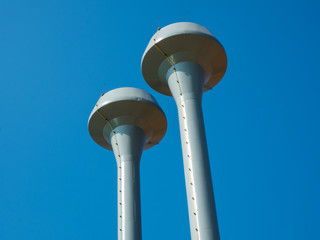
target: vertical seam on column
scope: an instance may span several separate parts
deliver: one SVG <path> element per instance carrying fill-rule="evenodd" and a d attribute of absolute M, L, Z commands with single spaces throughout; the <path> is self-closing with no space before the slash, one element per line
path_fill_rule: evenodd
<path fill-rule="evenodd" d="M 166 58 L 172 67 L 174 72 L 174 74 L 176 81 L 178 87 L 181 105 L 183 122 L 183 130 L 185 138 L 186 143 L 185 141 L 187 152 L 187 162 L 188 168 L 187 170 L 189 175 L 190 185 L 191 195 L 192 211 L 193 219 L 195 227 L 195 232 L 196 240 L 198 239 L 198 219 L 197 214 L 195 210 L 196 209 L 195 202 L 195 190 L 193 186 L 194 186 L 191 171 L 192 173 L 192 164 L 190 163 L 191 159 L 191 155 L 190 151 L 188 134 L 185 132 L 187 132 L 186 123 L 186 115 L 184 105 L 185 104 L 182 95 L 181 87 L 178 78 L 174 64 L 167 54 L 156 44 L 156 40 L 154 37 L 154 45 L 159 52 Z"/>
<path fill-rule="evenodd" d="M 121 199 L 117 200 L 119 201 L 118 205 L 119 203 L 120 212 L 118 218 L 120 218 L 120 225 L 118 230 L 120 233 L 120 240 L 122 239 L 122 218 L 123 220 L 122 215 L 122 183 L 121 164 L 120 153 L 117 140 L 114 129 L 113 128 L 108 119 L 97 109 L 98 114 L 105 120 L 113 134 L 114 139 L 116 147 L 116 159 L 119 164 L 118 165 L 118 180 L 117 180 L 119 188 L 120 196 Z M 98 107 L 98 104 L 101 98 L 104 94 L 102 94 L 98 100 L 95 106 L 96 107 Z"/>

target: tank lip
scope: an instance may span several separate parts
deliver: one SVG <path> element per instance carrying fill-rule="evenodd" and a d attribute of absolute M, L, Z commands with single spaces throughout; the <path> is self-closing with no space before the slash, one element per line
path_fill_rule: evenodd
<path fill-rule="evenodd" d="M 122 87 L 114 89 L 113 89 L 101 95 L 98 101 L 95 105 L 89 117 L 88 121 L 88 125 L 89 127 L 91 117 L 96 113 L 96 111 L 107 105 L 123 101 L 131 101 L 142 102 L 151 104 L 155 107 L 157 108 L 164 114 L 163 110 L 162 109 L 157 101 L 151 94 L 144 90 L 138 88 L 132 87 Z M 124 91 L 128 91 L 132 90 L 136 91 L 130 95 L 122 95 Z M 136 93 L 140 93 L 141 95 L 136 94 Z M 109 96 L 112 99 L 108 99 Z"/>
<path fill-rule="evenodd" d="M 223 47 L 222 45 L 214 36 L 208 29 L 199 24 L 191 22 L 175 22 L 177 23 L 172 23 L 164 27 L 159 29 L 151 38 L 143 54 L 141 61 L 141 69 L 142 67 L 143 60 L 147 52 L 153 47 L 155 43 L 158 43 L 163 40 L 169 38 L 173 36 L 184 35 L 200 35 L 205 36 L 212 39 L 216 41 Z M 176 28 L 175 31 L 169 31 L 173 28 Z M 185 27 L 181 29 L 178 28 L 181 26 Z"/>

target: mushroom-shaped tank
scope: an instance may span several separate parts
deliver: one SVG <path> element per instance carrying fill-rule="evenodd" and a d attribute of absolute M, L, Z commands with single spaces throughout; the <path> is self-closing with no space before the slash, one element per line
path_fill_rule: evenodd
<path fill-rule="evenodd" d="M 143 149 L 147 149 L 158 143 L 164 137 L 167 127 L 167 123 L 165 115 L 154 97 L 147 92 L 140 89 L 128 87 L 124 87 L 109 91 L 101 97 L 98 101 L 89 118 L 88 126 L 90 135 L 97 144 L 109 150 L 112 150 L 110 139 L 111 130 L 122 125 L 134 125 L 139 127 L 144 131 L 146 142 Z"/>
<path fill-rule="evenodd" d="M 157 31 L 151 39 L 143 55 L 141 65 L 143 77 L 154 90 L 166 95 L 171 96 L 166 77 L 168 70 L 174 65 L 181 62 L 193 62 L 199 64 L 204 71 L 205 79 L 204 92 L 214 87 L 222 78 L 226 72 L 227 64 L 227 57 L 224 48 L 209 30 L 198 24 L 187 22 L 179 22 L 167 26 Z"/>

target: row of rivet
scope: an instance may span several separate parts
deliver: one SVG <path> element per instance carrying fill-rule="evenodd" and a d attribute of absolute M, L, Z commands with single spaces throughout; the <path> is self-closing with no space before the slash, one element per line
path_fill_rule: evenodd
<path fill-rule="evenodd" d="M 118 200 L 119 204 L 118 213 L 119 218 L 118 222 L 119 226 L 118 225 L 119 229 L 120 232 L 118 236 L 119 236 L 119 240 L 123 239 L 122 238 L 122 201 L 122 192 L 121 175 L 122 177 L 121 170 L 121 160 L 119 151 L 118 144 L 116 137 L 116 133 L 113 128 L 108 119 L 97 109 L 98 114 L 105 120 L 113 134 L 114 142 L 115 140 L 116 151 L 116 155 L 118 166 L 118 179 L 119 177 L 118 186 L 119 191 L 118 196 Z M 96 107 L 98 107 L 98 104 L 101 98 L 104 94 L 102 94 L 96 104 Z"/>
<path fill-rule="evenodd" d="M 172 60 L 169 57 L 156 43 L 156 38 L 155 36 L 154 41 L 154 45 L 159 52 L 166 58 L 172 67 L 175 77 L 178 88 L 180 99 L 182 112 L 182 116 L 183 122 L 182 120 L 183 125 L 185 140 L 186 145 L 187 149 L 187 162 L 189 173 L 190 188 L 190 192 L 192 200 L 192 204 L 194 220 L 195 229 L 196 233 L 195 234 L 197 240 L 198 238 L 197 216 L 195 209 L 196 206 L 195 193 L 193 186 L 192 171 L 191 156 L 190 151 L 190 147 L 188 143 L 189 142 L 186 125 L 187 127 L 186 118 L 186 113 L 184 107 L 184 103 L 181 89 L 180 85 L 174 64 Z M 160 29 L 160 27 L 155 35 L 156 37 L 157 35 L 157 34 Z"/>

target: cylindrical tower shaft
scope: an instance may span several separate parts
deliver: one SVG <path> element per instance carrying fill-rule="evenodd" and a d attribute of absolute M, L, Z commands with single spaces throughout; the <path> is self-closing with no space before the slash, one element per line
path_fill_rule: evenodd
<path fill-rule="evenodd" d="M 118 240 L 139 240 L 142 238 L 141 233 L 141 217 L 140 194 L 140 177 L 139 170 L 141 157 L 145 143 L 145 134 L 142 129 L 134 125 L 122 125 L 117 127 L 110 133 L 110 137 L 113 151 L 117 160 L 118 172 Z"/>
<path fill-rule="evenodd" d="M 219 240 L 219 235 L 215 205 L 210 169 L 207 145 L 203 117 L 201 102 L 205 79 L 204 71 L 201 66 L 193 62 L 181 62 L 170 68 L 166 76 L 171 93 L 175 100 L 178 110 L 181 139 L 187 195 L 191 236 L 193 240 L 199 239 L 202 240 Z"/>

